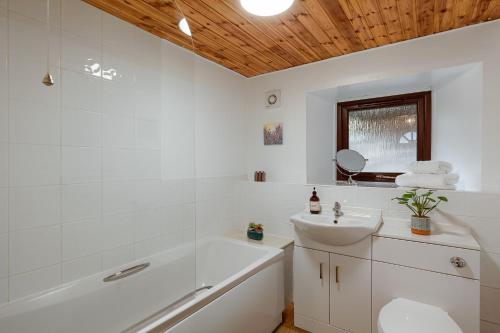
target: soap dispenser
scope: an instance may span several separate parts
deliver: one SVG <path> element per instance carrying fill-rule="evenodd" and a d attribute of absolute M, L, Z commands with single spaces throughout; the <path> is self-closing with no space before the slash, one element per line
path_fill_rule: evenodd
<path fill-rule="evenodd" d="M 315 187 L 313 189 L 312 195 L 310 198 L 310 213 L 313 214 L 320 214 L 321 210 L 320 200 L 317 194 Z"/>

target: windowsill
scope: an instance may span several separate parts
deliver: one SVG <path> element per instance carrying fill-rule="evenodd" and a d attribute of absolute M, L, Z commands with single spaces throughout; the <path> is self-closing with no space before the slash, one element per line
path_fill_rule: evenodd
<path fill-rule="evenodd" d="M 389 188 L 394 188 L 398 187 L 395 183 L 385 182 L 377 182 L 361 181 L 357 181 L 355 185 L 351 185 L 344 181 L 337 181 L 336 184 L 338 186 L 349 186 L 366 187 L 370 187 Z"/>

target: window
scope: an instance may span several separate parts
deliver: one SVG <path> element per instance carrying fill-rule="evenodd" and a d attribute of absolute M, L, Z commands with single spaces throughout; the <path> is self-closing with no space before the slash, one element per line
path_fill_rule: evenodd
<path fill-rule="evenodd" d="M 358 151 L 368 160 L 364 171 L 353 179 L 364 181 L 394 182 L 395 177 L 405 171 L 410 163 L 417 160 L 430 160 L 431 156 L 431 91 L 414 93 L 337 103 L 337 151 L 348 148 Z M 337 172 L 337 179 L 342 180 L 347 178 Z"/>

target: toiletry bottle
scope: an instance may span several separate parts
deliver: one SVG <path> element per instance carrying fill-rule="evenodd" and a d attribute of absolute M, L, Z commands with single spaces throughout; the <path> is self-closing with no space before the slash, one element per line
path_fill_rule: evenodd
<path fill-rule="evenodd" d="M 312 195 L 310 199 L 310 213 L 313 214 L 320 214 L 321 210 L 320 200 L 314 187 L 313 190 Z"/>

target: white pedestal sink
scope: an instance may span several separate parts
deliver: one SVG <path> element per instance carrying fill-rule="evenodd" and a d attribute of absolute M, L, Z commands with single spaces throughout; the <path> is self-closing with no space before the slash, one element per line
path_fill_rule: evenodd
<path fill-rule="evenodd" d="M 368 210 L 352 208 L 348 208 L 344 210 L 343 215 L 335 219 L 333 212 L 328 212 L 317 215 L 304 211 L 291 216 L 290 220 L 298 230 L 307 234 L 310 239 L 327 245 L 338 246 L 349 245 L 355 243 L 376 232 L 382 223 L 381 210 Z"/>

